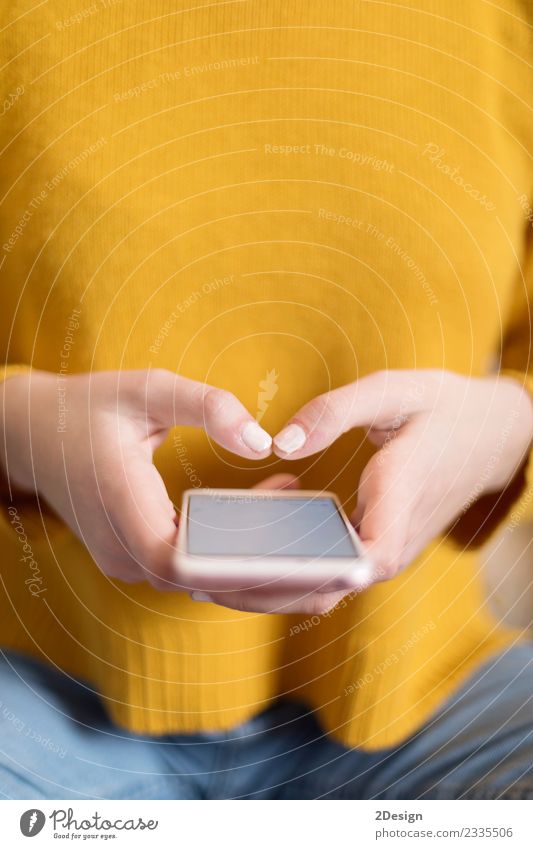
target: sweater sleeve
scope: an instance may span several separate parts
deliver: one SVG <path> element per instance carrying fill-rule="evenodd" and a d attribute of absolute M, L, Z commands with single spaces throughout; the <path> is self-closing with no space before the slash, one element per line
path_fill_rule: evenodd
<path fill-rule="evenodd" d="M 506 529 L 511 532 L 522 522 L 533 520 L 533 450 L 530 451 L 520 468 L 503 491 L 481 497 L 456 521 L 450 531 L 451 537 L 460 547 L 479 547 L 496 531 Z M 529 222 L 524 255 L 517 277 L 508 318 L 504 330 L 500 354 L 498 373 L 502 378 L 509 377 L 518 382 L 533 399 L 533 353 L 532 349 L 533 335 L 532 307 L 533 301 L 533 227 Z"/>
<path fill-rule="evenodd" d="M 8 364 L 3 364 L 0 374 L 0 384 L 11 377 L 23 374 L 28 374 L 31 370 L 31 366 L 24 364 Z M 3 470 L 3 463 L 0 469 L 0 498 L 3 504 L 11 500 L 14 495 L 13 488 L 10 489 L 6 476 Z M 1 444 L 0 449 L 3 453 L 5 447 Z"/>
<path fill-rule="evenodd" d="M 19 512 L 24 515 L 25 529 L 29 536 L 34 538 L 42 536 L 43 531 L 42 526 L 43 505 L 40 505 L 37 496 L 23 492 L 9 482 L 1 464 L 0 473 L 0 529 L 2 530 L 10 525 L 10 515 L 8 511 L 14 508 Z M 21 374 L 28 374 L 31 370 L 31 366 L 24 364 L 4 364 L 0 373 L 0 382 Z M 1 444 L 0 450 L 4 450 Z"/>

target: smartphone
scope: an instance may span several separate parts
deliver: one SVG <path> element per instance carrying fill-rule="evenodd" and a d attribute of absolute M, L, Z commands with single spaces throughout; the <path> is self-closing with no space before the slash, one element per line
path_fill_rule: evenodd
<path fill-rule="evenodd" d="M 336 495 L 330 492 L 277 490 L 205 489 L 188 489 L 184 494 L 177 541 L 176 564 L 180 582 L 185 588 L 218 591 L 267 587 L 271 589 L 294 588 L 324 592 L 343 589 L 348 590 L 361 588 L 369 582 L 372 569 L 359 538 L 346 516 Z"/>

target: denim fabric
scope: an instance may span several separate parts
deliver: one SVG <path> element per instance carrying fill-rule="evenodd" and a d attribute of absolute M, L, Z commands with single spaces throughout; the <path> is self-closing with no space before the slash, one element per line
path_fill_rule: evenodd
<path fill-rule="evenodd" d="M 491 659 L 414 735 L 396 748 L 372 752 L 347 748 L 327 737 L 305 705 L 282 700 L 243 725 L 223 733 L 182 734 L 151 737 L 129 733 L 111 723 L 97 695 L 84 683 L 14 652 L 0 653 L 0 798 L 25 799 L 214 799 L 243 798 L 270 799 L 414 799 L 533 798 L 533 643 L 523 643 Z"/>

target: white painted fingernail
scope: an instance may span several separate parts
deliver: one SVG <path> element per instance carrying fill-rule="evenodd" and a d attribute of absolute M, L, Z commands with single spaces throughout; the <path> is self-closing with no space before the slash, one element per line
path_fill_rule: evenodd
<path fill-rule="evenodd" d="M 303 428 L 296 424 L 291 424 L 279 433 L 274 439 L 274 445 L 284 453 L 289 454 L 294 452 L 302 447 L 306 441 L 307 437 Z"/>
<path fill-rule="evenodd" d="M 243 429 L 242 434 L 242 438 L 247 447 L 256 452 L 261 453 L 271 448 L 272 444 L 272 437 L 255 422 L 253 421 L 247 423 Z"/>
<path fill-rule="evenodd" d="M 202 602 L 212 602 L 212 596 L 207 593 L 199 591 L 193 591 L 190 596 L 192 600 Z"/>

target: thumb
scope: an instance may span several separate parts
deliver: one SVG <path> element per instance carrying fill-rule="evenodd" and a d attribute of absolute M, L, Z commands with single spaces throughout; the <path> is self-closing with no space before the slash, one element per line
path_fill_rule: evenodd
<path fill-rule="evenodd" d="M 240 456 L 252 459 L 264 458 L 271 454 L 272 438 L 255 420 L 251 414 L 231 392 L 183 377 L 165 369 L 153 369 L 146 371 L 133 373 L 135 382 L 132 391 L 137 402 L 141 400 L 147 423 L 154 422 L 162 428 L 183 425 L 203 428 L 209 436 L 221 446 Z"/>
<path fill-rule="evenodd" d="M 409 416 L 426 408 L 429 402 L 428 395 L 434 393 L 433 382 L 413 377 L 413 371 L 378 371 L 359 380 L 318 396 L 301 408 L 291 419 L 281 432 L 274 437 L 274 452 L 284 458 L 296 459 L 310 455 L 326 448 L 344 433 L 356 427 L 361 427 L 383 431 L 397 429 Z"/>

